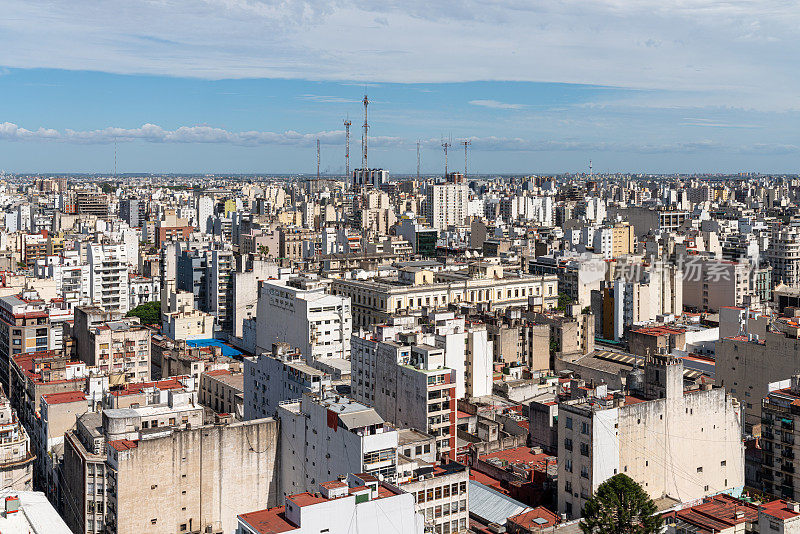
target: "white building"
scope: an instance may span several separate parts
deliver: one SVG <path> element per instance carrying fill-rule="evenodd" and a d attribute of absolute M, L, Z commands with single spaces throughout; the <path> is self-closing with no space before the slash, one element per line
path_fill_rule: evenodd
<path fill-rule="evenodd" d="M 118 311 L 124 313 L 130 310 L 128 280 L 129 269 L 126 246 L 119 244 L 115 245 L 103 244 L 89 244 L 87 251 L 87 260 L 89 268 L 89 274 L 90 296 L 93 304 L 110 311 Z"/>
<path fill-rule="evenodd" d="M 629 394 L 611 394 L 605 384 L 592 389 L 571 386 L 571 399 L 560 403 L 558 409 L 558 511 L 570 517 L 579 517 L 587 501 L 602 483 L 615 474 L 624 473 L 640 484 L 653 499 L 668 496 L 684 503 L 744 485 L 744 450 L 741 439 L 741 406 L 725 389 L 707 387 L 684 391 L 682 360 L 664 356 L 654 356 L 647 360 L 643 375 L 637 370 L 628 376 Z"/>
<path fill-rule="evenodd" d="M 312 490 L 322 481 L 355 472 L 390 477 L 395 476 L 397 463 L 398 431 L 386 422 L 374 409 L 344 397 L 328 392 L 318 395 L 305 394 L 300 401 L 282 404 L 277 408 L 281 426 L 281 479 L 285 495 Z"/>
<path fill-rule="evenodd" d="M 78 250 L 67 250 L 58 255 L 49 256 L 43 259 L 37 260 L 35 268 L 35 274 L 37 278 L 54 280 L 60 297 L 71 307 L 91 304 L 90 277 L 90 269 L 88 264 L 82 262 Z"/>
<path fill-rule="evenodd" d="M 413 495 L 393 485 L 366 474 L 349 475 L 345 478 L 319 483 L 315 493 L 306 492 L 286 496 L 284 506 L 239 515 L 236 534 L 321 534 L 377 533 L 387 529 L 396 534 L 423 534 L 425 526 L 421 515 L 415 512 Z"/>
<path fill-rule="evenodd" d="M 213 224 L 211 221 L 214 209 L 214 201 L 209 197 L 200 197 L 197 201 L 197 214 L 195 223 L 195 227 L 199 229 L 201 232 L 209 234 L 213 233 Z"/>
<path fill-rule="evenodd" d="M 425 213 L 427 220 L 434 229 L 441 230 L 445 229 L 450 225 L 463 225 L 468 213 L 469 189 L 466 183 L 455 182 L 433 185 L 428 188 Z"/>
<path fill-rule="evenodd" d="M 331 385 L 331 378 L 323 372 L 306 364 L 301 353 L 290 350 L 287 344 L 276 344 L 271 354 L 263 353 L 259 356 L 244 358 L 244 416 L 245 420 L 274 416 L 281 402 L 290 401 L 298 401 L 306 393 L 318 393 Z"/>
<path fill-rule="evenodd" d="M 61 517 L 42 492 L 3 490 L 0 497 L 3 503 L 2 514 L 0 514 L 0 532 L 36 534 L 71 534 L 72 532 Z"/>
<path fill-rule="evenodd" d="M 350 359 L 350 339 L 352 332 L 350 298 L 326 294 L 322 282 L 297 278 L 285 281 L 272 280 L 261 283 L 257 312 L 257 329 L 256 352 L 270 351 L 274 342 L 285 342 L 293 347 L 297 347 L 311 365 L 315 360 L 326 358 L 339 358 Z"/>

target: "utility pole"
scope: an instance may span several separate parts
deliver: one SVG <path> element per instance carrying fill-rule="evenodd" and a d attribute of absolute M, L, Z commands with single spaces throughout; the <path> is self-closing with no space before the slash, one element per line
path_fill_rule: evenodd
<path fill-rule="evenodd" d="M 365 172 L 368 168 L 368 119 L 368 106 L 369 102 L 368 97 L 366 93 L 363 99 L 364 111 L 363 138 L 362 168 Z"/>
<path fill-rule="evenodd" d="M 468 169 L 467 162 L 468 161 L 467 154 L 468 146 L 472 145 L 470 140 L 465 140 L 460 143 L 464 146 L 464 176 L 466 179 L 467 173 L 467 167 Z"/>
<path fill-rule="evenodd" d="M 452 146 L 450 142 L 446 141 L 442 143 L 442 147 L 444 148 L 445 164 L 445 178 L 447 178 L 448 172 L 448 149 L 451 145 Z"/>
<path fill-rule="evenodd" d="M 345 169 L 345 176 L 348 181 L 350 177 L 350 167 L 349 160 L 350 156 L 349 152 L 350 136 L 350 127 L 352 123 L 349 119 L 345 119 L 344 124 L 346 132 L 346 137 L 345 158 L 346 162 Z"/>

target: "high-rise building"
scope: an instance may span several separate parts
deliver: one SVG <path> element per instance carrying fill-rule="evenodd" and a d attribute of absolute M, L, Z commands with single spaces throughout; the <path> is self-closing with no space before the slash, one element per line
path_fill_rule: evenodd
<path fill-rule="evenodd" d="M 469 189 L 466 183 L 456 181 L 442 184 L 431 185 L 428 189 L 425 207 L 425 215 L 429 224 L 436 230 L 443 230 L 450 226 L 459 226 L 464 224 L 468 213 Z"/>
<path fill-rule="evenodd" d="M 256 317 L 258 322 L 256 344 L 258 352 L 271 350 L 273 342 L 284 342 L 299 349 L 311 366 L 315 360 L 327 358 L 339 358 L 350 359 L 350 339 L 352 332 L 351 299 L 326 293 L 324 284 L 318 280 L 296 278 L 288 280 L 269 280 L 261 283 Z"/>
<path fill-rule="evenodd" d="M 122 245 L 98 244 L 90 244 L 87 251 L 87 261 L 89 268 L 89 284 L 92 303 L 105 309 L 125 313 L 130 309 L 128 283 L 129 267 L 126 247 Z"/>

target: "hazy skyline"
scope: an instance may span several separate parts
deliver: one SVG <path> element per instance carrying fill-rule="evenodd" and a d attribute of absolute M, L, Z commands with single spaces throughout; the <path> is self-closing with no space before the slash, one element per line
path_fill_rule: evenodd
<path fill-rule="evenodd" d="M 586 2 L 537 3 L 511 0 L 492 2 L 385 2 L 379 7 L 363 2 L 224 0 L 129 3 L 5 1 L 0 34 L 0 168 L 9 171 L 112 171 L 114 138 L 118 139 L 119 172 L 314 172 L 316 165 L 314 143 L 321 138 L 323 171 L 343 171 L 344 117 L 351 118 L 351 168 L 358 167 L 364 83 L 370 96 L 370 163 L 397 173 L 414 172 L 416 139 L 423 142 L 423 172 L 443 171 L 441 137 L 471 138 L 470 170 L 476 172 L 550 172 L 586 170 L 590 158 L 596 171 L 691 172 L 718 171 L 794 172 L 800 155 L 798 84 L 796 64 L 798 10 L 790 2 L 774 1 Z M 463 152 L 455 150 L 450 167 L 463 168 Z"/>

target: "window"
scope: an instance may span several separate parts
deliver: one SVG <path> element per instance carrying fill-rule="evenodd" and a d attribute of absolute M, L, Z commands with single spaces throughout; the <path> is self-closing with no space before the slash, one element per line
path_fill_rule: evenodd
<path fill-rule="evenodd" d="M 571 439 L 569 438 L 565 438 L 564 443 L 564 447 L 566 450 L 571 451 L 573 450 L 573 444 Z"/>
<path fill-rule="evenodd" d="M 702 467 L 697 467 L 696 472 L 698 473 L 702 473 L 703 471 L 703 467 L 701 466 Z"/>
<path fill-rule="evenodd" d="M 589 434 L 589 426 L 587 422 L 582 422 L 581 425 L 581 433 L 587 435 Z"/>
<path fill-rule="evenodd" d="M 570 429 L 574 428 L 573 427 L 573 421 L 571 417 L 566 417 L 565 420 L 565 428 Z"/>

